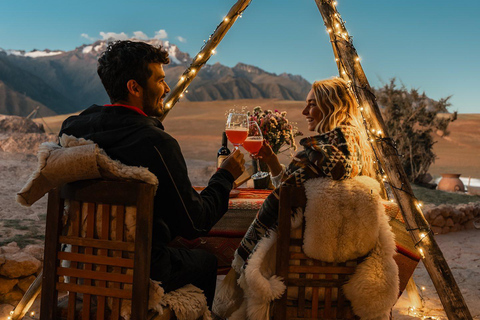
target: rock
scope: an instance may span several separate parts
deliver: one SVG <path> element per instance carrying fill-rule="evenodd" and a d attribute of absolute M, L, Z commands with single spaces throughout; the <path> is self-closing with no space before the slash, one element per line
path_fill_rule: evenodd
<path fill-rule="evenodd" d="M 450 232 L 450 227 L 445 226 L 445 227 L 442 228 L 442 234 L 446 234 Z"/>
<path fill-rule="evenodd" d="M 469 230 L 472 229 L 476 229 L 476 228 L 474 224 L 474 220 L 472 220 L 474 219 L 470 220 L 464 224 L 465 228 L 465 229 Z"/>
<path fill-rule="evenodd" d="M 428 212 L 429 219 L 432 221 L 440 214 L 441 214 L 441 210 L 438 208 L 434 208 Z"/>
<path fill-rule="evenodd" d="M 441 227 L 431 226 L 431 229 L 434 234 L 442 234 L 442 229 Z"/>
<path fill-rule="evenodd" d="M 443 206 L 441 215 L 446 219 L 448 218 L 453 214 L 453 210 L 455 210 L 450 206 Z"/>
<path fill-rule="evenodd" d="M 18 252 L 21 250 L 18 246 L 16 242 L 12 242 L 2 247 L 2 253 L 9 254 L 10 252 L 10 254 Z"/>
<path fill-rule="evenodd" d="M 21 300 L 23 296 L 23 292 L 20 289 L 16 288 L 14 290 L 8 293 L 1 296 L 0 297 L 0 303 L 6 303 L 14 305 L 17 302 Z"/>
<path fill-rule="evenodd" d="M 448 227 L 453 227 L 455 224 L 452 218 L 448 218 L 446 221 L 445 226 Z"/>
<path fill-rule="evenodd" d="M 41 262 L 30 255 L 26 253 L 22 252 L 17 252 L 19 253 L 7 254 L 5 255 L 6 261 L 0 268 L 0 275 L 2 275 L 11 278 L 18 278 L 31 275 L 35 273 L 41 267 Z"/>
<path fill-rule="evenodd" d="M 19 279 L 18 284 L 18 288 L 19 288 L 24 292 L 26 292 L 30 286 L 36 278 L 36 276 L 32 275 L 27 277 Z"/>
<path fill-rule="evenodd" d="M 4 255 L 2 254 L 0 254 L 0 265 L 4 264 L 6 260 Z"/>
<path fill-rule="evenodd" d="M 439 227 L 441 227 L 445 226 L 445 222 L 446 223 L 445 219 L 442 215 L 438 215 L 434 221 L 433 220 L 432 225 Z"/>
<path fill-rule="evenodd" d="M 456 232 L 461 230 L 461 225 L 457 223 L 458 224 L 456 224 L 452 227 L 451 228 L 451 232 Z"/>
<path fill-rule="evenodd" d="M 27 245 L 22 251 L 31 255 L 37 259 L 41 261 L 43 261 L 44 255 L 44 247 L 40 245 Z"/>
<path fill-rule="evenodd" d="M 4 115 L 0 115 L 0 132 L 5 133 L 43 133 L 45 132 L 44 128 L 36 123 L 32 120 L 28 118 L 18 116 Z"/>
<path fill-rule="evenodd" d="M 0 294 L 5 294 L 11 291 L 15 285 L 19 282 L 18 279 L 12 279 L 1 277 L 0 278 Z"/>
<path fill-rule="evenodd" d="M 7 319 L 8 316 L 10 316 L 10 313 L 14 308 L 15 307 L 9 304 L 0 304 L 0 319 Z"/>

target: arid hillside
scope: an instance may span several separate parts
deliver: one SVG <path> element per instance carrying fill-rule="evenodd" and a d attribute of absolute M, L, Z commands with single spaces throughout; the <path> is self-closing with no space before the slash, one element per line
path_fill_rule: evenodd
<path fill-rule="evenodd" d="M 289 120 L 296 123 L 300 131 L 307 135 L 306 124 L 301 112 L 304 106 L 303 101 L 289 101 L 270 99 L 248 99 L 244 100 L 231 100 L 207 102 L 179 102 L 167 117 L 164 123 L 166 130 L 178 140 L 187 159 L 196 159 L 206 161 L 215 161 L 216 152 L 221 145 L 221 136 L 226 118 L 225 114 L 230 108 L 246 106 L 250 110 L 257 106 L 267 109 L 286 111 Z M 451 123 L 449 129 L 450 135 L 443 138 L 437 135 L 434 150 L 438 158 L 430 170 L 431 175 L 439 176 L 443 173 L 461 173 L 463 177 L 480 178 L 480 114 L 460 114 L 455 122 Z M 60 115 L 43 119 L 49 125 L 45 127 L 46 131 L 52 130 L 57 133 L 62 122 L 68 115 Z M 287 163 L 290 152 L 286 151 L 281 157 L 281 162 Z M 44 123 L 40 118 L 35 121 Z M 297 136 L 297 142 L 301 138 Z"/>

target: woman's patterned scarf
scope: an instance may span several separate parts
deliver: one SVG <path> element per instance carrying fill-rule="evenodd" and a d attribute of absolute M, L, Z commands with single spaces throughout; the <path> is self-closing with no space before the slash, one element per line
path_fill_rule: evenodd
<path fill-rule="evenodd" d="M 326 177 L 336 180 L 341 180 L 354 177 L 361 172 L 361 155 L 356 135 L 356 131 L 353 127 L 347 126 L 341 126 L 323 134 L 302 139 L 300 143 L 304 148 L 304 150 L 296 154 L 286 171 L 282 185 L 296 186 L 300 187 L 309 179 L 320 177 Z M 237 251 L 237 256 L 242 259 L 244 268 L 251 254 L 255 251 L 255 247 L 262 237 L 268 236 L 269 232 L 276 229 L 277 223 L 279 204 L 279 188 L 277 188 L 266 198 L 256 217 L 250 226 Z"/>

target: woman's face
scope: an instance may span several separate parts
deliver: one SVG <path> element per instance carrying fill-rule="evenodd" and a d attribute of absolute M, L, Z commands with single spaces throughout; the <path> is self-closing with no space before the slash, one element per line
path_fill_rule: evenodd
<path fill-rule="evenodd" d="M 306 106 L 303 110 L 302 113 L 306 118 L 307 123 L 309 132 L 310 131 L 314 131 L 318 123 L 323 119 L 323 115 L 316 101 L 313 89 L 311 89 L 307 96 L 306 101 Z"/>

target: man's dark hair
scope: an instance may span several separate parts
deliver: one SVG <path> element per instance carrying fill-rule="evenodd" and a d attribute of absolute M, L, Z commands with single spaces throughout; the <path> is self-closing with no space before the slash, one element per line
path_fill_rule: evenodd
<path fill-rule="evenodd" d="M 132 79 L 136 81 L 143 87 L 145 87 L 148 79 L 151 75 L 151 72 L 147 66 L 151 63 L 169 64 L 168 53 L 163 50 L 161 46 L 155 47 L 144 42 L 122 41 L 117 41 L 109 44 L 105 52 L 104 51 L 98 60 L 98 65 L 97 72 L 108 95 L 112 103 L 122 100 L 126 100 L 128 96 L 127 82 Z"/>

